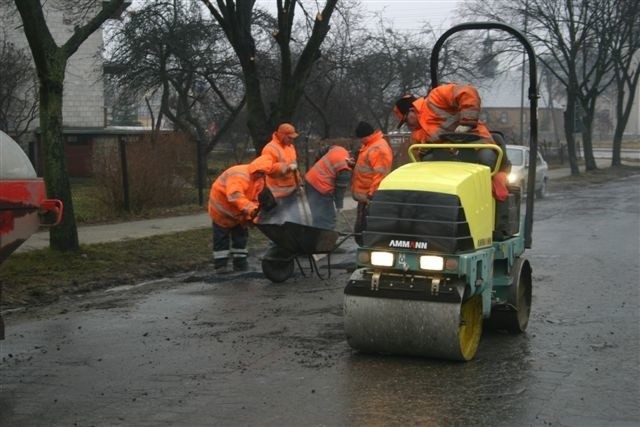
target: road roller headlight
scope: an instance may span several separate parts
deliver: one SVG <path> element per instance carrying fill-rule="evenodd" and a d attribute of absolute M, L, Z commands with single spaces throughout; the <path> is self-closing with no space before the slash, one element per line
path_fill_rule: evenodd
<path fill-rule="evenodd" d="M 394 264 L 394 258 L 393 253 L 389 252 L 379 251 L 372 251 L 371 254 L 370 261 L 373 266 L 386 267 L 392 267 Z"/>
<path fill-rule="evenodd" d="M 519 179 L 518 175 L 514 173 L 510 173 L 508 176 L 508 182 L 509 184 L 513 184 L 517 183 L 518 179 Z"/>
<path fill-rule="evenodd" d="M 359 250 L 357 254 L 357 259 L 360 264 L 370 264 L 370 253 L 369 251 L 365 251 Z"/>
<path fill-rule="evenodd" d="M 440 256 L 423 255 L 425 256 L 420 256 L 420 268 L 425 270 L 438 271 L 442 271 L 444 267 L 444 258 Z"/>

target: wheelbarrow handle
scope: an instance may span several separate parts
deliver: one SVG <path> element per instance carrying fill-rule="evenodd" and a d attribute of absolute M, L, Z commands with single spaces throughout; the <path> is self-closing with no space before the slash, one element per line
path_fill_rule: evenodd
<path fill-rule="evenodd" d="M 351 222 L 346 215 L 343 210 L 339 210 L 340 213 L 345 222 L 349 228 L 349 229 L 354 230 L 353 224 Z"/>
<path fill-rule="evenodd" d="M 311 214 L 309 210 L 308 202 L 303 188 L 300 182 L 300 178 L 297 169 L 294 173 L 295 182 L 299 196 L 298 203 L 304 217 L 305 224 L 310 225 L 312 224 L 312 218 Z"/>

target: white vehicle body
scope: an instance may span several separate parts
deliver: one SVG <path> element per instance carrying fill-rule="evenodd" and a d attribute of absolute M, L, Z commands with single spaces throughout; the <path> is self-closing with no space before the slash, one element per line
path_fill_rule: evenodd
<path fill-rule="evenodd" d="M 511 170 L 508 179 L 510 185 L 520 186 L 522 195 L 526 194 L 527 184 L 527 180 L 529 172 L 529 148 L 525 146 L 511 145 L 507 145 L 507 156 L 511 163 Z M 538 151 L 537 156 L 536 167 L 535 190 L 537 198 L 543 198 L 547 195 L 548 173 L 548 165 L 542 156 Z"/>

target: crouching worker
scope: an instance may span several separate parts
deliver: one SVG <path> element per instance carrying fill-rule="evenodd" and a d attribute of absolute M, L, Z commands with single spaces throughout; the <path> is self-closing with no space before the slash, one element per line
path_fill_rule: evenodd
<path fill-rule="evenodd" d="M 405 123 L 412 132 L 412 143 L 441 143 L 441 135 L 451 132 L 476 135 L 477 139 L 473 143 L 495 144 L 493 137 L 483 122 L 479 119 L 481 108 L 481 100 L 477 89 L 473 86 L 449 83 L 438 86 L 432 89 L 426 97 L 417 98 L 412 95 L 405 95 L 395 103 L 394 112 L 400 121 L 398 129 Z M 482 148 L 476 151 L 466 150 L 460 150 L 460 160 L 479 163 L 493 169 L 498 156 L 495 150 Z M 505 200 L 509 194 L 506 185 L 506 174 L 502 171 L 493 176 L 492 185 L 494 199 L 501 201 Z M 438 150 L 427 155 L 429 160 L 450 160 L 446 154 L 442 156 L 444 150 Z M 502 170 L 507 161 L 505 157 L 501 166 Z"/>
<path fill-rule="evenodd" d="M 228 271 L 228 259 L 232 257 L 233 271 L 246 271 L 249 267 L 247 258 L 248 226 L 253 223 L 260 210 L 270 210 L 275 206 L 260 206 L 259 197 L 265 186 L 265 175 L 271 172 L 272 162 L 268 156 L 260 156 L 248 164 L 235 165 L 227 169 L 216 179 L 211 188 L 208 206 L 208 211 L 213 223 L 213 249 L 214 267 L 216 273 L 223 273 Z"/>
<path fill-rule="evenodd" d="M 351 182 L 352 172 L 349 165 L 350 153 L 343 147 L 334 145 L 323 148 L 316 157 L 316 161 L 305 176 L 306 186 L 306 192 L 311 212 L 313 226 L 319 228 L 334 229 L 336 225 L 336 210 L 342 210 L 346 191 Z"/>

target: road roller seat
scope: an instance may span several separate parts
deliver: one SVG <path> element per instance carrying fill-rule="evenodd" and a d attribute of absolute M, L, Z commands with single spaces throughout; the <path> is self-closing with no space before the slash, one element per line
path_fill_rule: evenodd
<path fill-rule="evenodd" d="M 491 134 L 495 142 L 501 149 L 503 154 L 502 161 L 500 166 L 499 171 L 509 173 L 511 169 L 511 163 L 508 158 L 507 153 L 506 147 L 506 143 L 502 132 L 496 131 L 491 131 Z"/>
<path fill-rule="evenodd" d="M 521 196 L 519 187 L 508 185 L 509 194 L 506 200 L 502 201 L 495 200 L 495 223 L 494 240 L 501 241 L 519 232 L 520 212 L 520 206 Z M 511 163 L 507 156 L 506 144 L 503 133 L 495 130 L 490 132 L 496 144 L 501 148 L 503 155 L 499 170 L 500 172 L 509 173 L 511 169 Z"/>

